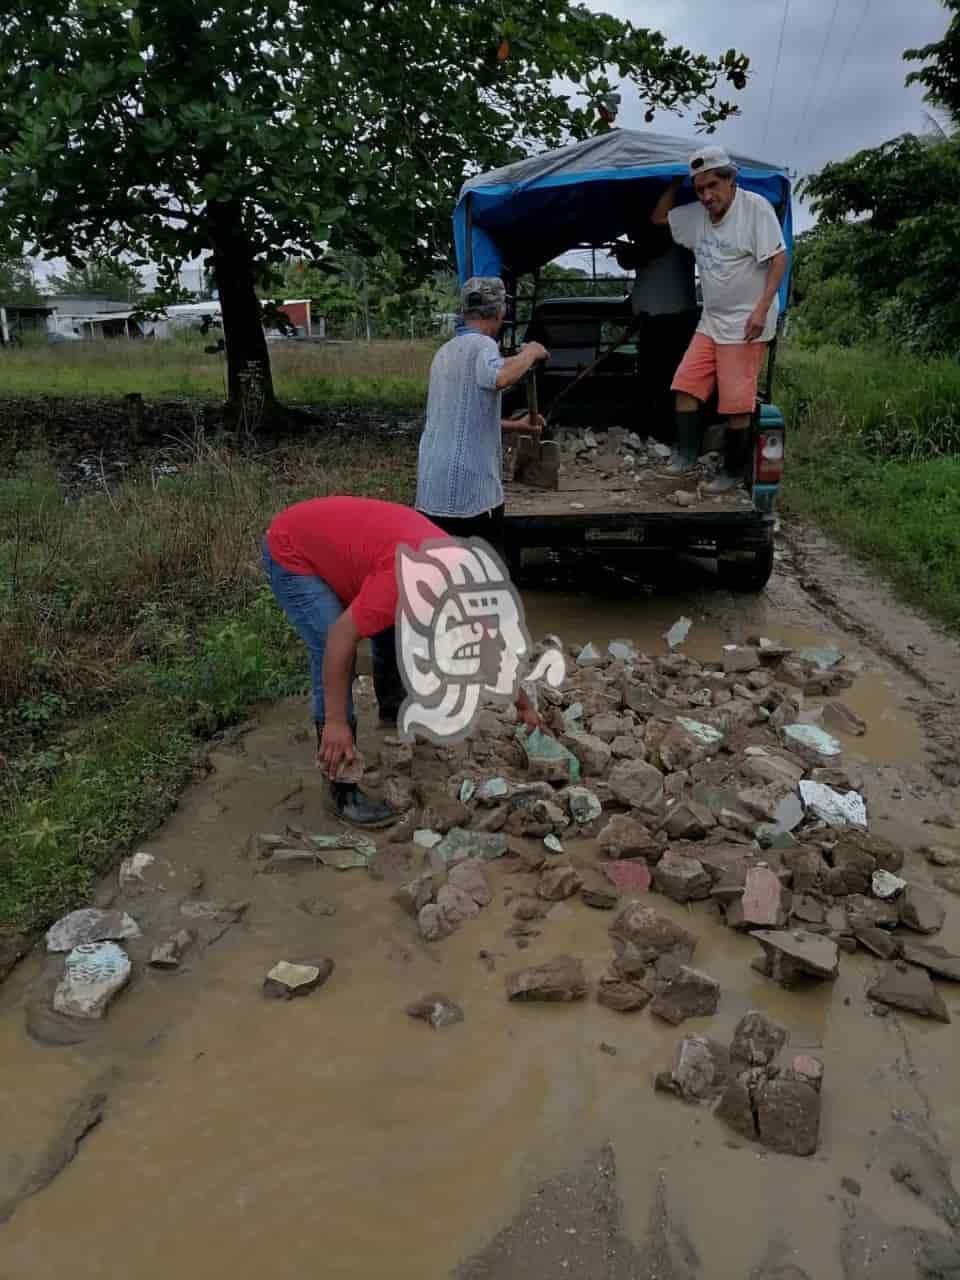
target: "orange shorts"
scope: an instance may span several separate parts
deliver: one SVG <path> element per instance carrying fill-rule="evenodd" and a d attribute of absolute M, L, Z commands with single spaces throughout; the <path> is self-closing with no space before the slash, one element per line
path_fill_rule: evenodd
<path fill-rule="evenodd" d="M 726 344 L 719 344 L 705 334 L 696 332 L 676 372 L 671 387 L 672 391 L 683 392 L 703 403 L 709 399 L 715 387 L 719 384 L 719 414 L 734 416 L 753 413 L 756 405 L 758 381 L 768 343 L 760 341 Z"/>

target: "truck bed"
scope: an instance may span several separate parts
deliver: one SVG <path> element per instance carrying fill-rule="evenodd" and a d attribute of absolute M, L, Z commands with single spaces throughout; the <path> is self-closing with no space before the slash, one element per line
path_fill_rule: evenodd
<path fill-rule="evenodd" d="M 678 490 L 697 495 L 698 475 L 670 479 L 657 476 L 653 467 L 638 469 L 636 480 L 581 462 L 570 462 L 565 457 L 561 470 L 559 491 L 536 489 L 505 479 L 506 518 L 553 517 L 631 516 L 678 517 L 753 515 L 755 510 L 746 490 L 718 496 L 702 495 L 686 507 L 669 500 Z"/>

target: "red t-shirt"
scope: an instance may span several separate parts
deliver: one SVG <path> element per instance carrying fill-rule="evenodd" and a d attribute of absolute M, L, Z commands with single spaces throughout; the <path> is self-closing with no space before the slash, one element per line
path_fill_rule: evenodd
<path fill-rule="evenodd" d="M 275 517 L 267 532 L 267 544 L 272 559 L 292 573 L 318 576 L 331 587 L 344 606 L 348 607 L 360 636 L 368 637 L 394 625 L 398 601 L 398 589 L 395 572 L 396 547 L 402 543 L 418 549 L 424 542 L 448 536 L 418 511 L 398 504 L 357 497 L 338 496 L 312 499 L 295 504 Z"/>

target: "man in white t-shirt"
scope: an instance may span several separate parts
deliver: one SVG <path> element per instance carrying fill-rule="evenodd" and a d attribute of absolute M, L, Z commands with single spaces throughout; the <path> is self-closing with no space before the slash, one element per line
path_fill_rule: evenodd
<path fill-rule="evenodd" d="M 660 198 L 650 218 L 656 226 L 668 225 L 674 242 L 694 252 L 704 298 L 700 324 L 671 384 L 676 396 L 677 441 L 667 470 L 670 475 L 681 475 L 694 468 L 700 449 L 700 407 L 718 387 L 718 411 L 727 417 L 723 468 L 705 491 L 722 494 L 742 483 L 749 449 L 749 427 L 756 405 L 757 385 L 767 346 L 775 334 L 779 314 L 778 291 L 786 269 L 786 252 L 781 227 L 771 204 L 759 195 L 737 188 L 735 166 L 721 146 L 708 146 L 693 154 L 689 163 L 697 203 L 674 207 L 683 178 L 674 179 Z"/>

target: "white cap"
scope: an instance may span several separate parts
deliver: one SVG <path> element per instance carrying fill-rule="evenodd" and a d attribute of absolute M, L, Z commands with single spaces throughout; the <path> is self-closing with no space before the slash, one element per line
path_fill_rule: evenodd
<path fill-rule="evenodd" d="M 689 161 L 690 174 L 694 177 L 698 174 L 710 170 L 721 168 L 737 168 L 723 147 L 716 145 L 712 145 L 700 149 L 691 155 Z"/>

